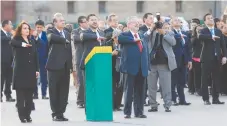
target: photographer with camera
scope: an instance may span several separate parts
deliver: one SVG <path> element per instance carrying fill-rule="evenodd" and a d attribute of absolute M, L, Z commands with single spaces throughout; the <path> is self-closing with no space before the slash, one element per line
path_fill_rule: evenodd
<path fill-rule="evenodd" d="M 149 56 L 148 54 L 149 61 L 148 59 L 149 69 L 149 74 L 147 78 L 148 84 L 149 100 L 151 104 L 151 109 L 148 110 L 148 112 L 154 112 L 158 111 L 158 104 L 156 100 L 157 88 L 157 84 L 159 78 L 159 82 L 162 92 L 162 94 L 164 102 L 164 107 L 166 112 L 171 112 L 170 108 L 172 104 L 171 98 L 171 71 L 177 67 L 176 64 L 175 55 L 174 55 L 172 47 L 176 44 L 176 42 L 174 38 L 174 33 L 168 29 L 168 26 L 169 25 L 165 25 L 166 28 L 163 27 L 163 24 L 160 19 L 160 13 L 157 13 L 156 15 L 158 22 L 155 23 L 155 28 L 151 31 L 152 30 L 147 31 L 144 35 L 145 37 L 150 38 L 148 42 L 148 48 Z"/>

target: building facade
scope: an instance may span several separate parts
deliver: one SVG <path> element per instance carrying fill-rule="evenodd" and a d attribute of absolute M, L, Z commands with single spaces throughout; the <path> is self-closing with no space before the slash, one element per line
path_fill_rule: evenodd
<path fill-rule="evenodd" d="M 189 20 L 196 17 L 201 19 L 205 13 L 213 13 L 216 17 L 220 17 L 223 12 L 226 5 L 227 5 L 226 1 L 17 1 L 15 5 L 15 24 L 23 20 L 27 21 L 30 23 L 34 23 L 37 19 L 41 19 L 47 22 L 52 22 L 52 18 L 54 13 L 59 12 L 63 14 L 67 22 L 72 23 L 76 23 L 78 16 L 83 15 L 87 15 L 91 13 L 97 14 L 100 18 L 104 20 L 106 16 L 110 13 L 116 13 L 119 17 L 121 21 L 125 21 L 126 17 L 134 15 L 135 16 L 142 17 L 144 13 L 149 12 L 153 13 L 160 12 L 164 16 L 172 15 L 175 16 L 179 16 L 183 17 L 187 20 Z M 1 11 L 6 11 L 5 9 Z"/>

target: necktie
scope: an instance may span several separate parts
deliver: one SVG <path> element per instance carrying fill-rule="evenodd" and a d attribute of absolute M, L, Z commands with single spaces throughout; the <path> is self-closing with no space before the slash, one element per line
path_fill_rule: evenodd
<path fill-rule="evenodd" d="M 63 34 L 63 32 L 58 32 L 60 33 L 60 37 L 61 35 L 64 39 L 65 38 Z"/>
<path fill-rule="evenodd" d="M 211 30 L 210 28 L 211 35 L 214 36 L 215 36 L 215 33 L 213 27 Z M 216 48 L 214 49 L 215 53 L 215 57 L 217 55 Z"/>
<path fill-rule="evenodd" d="M 7 36 L 10 37 L 11 37 L 11 35 L 8 31 L 7 33 Z"/>
<path fill-rule="evenodd" d="M 213 28 L 211 29 L 210 30 L 212 36 L 215 35 L 214 30 Z"/>
<path fill-rule="evenodd" d="M 182 45 L 183 47 L 185 44 L 185 39 L 183 37 L 181 41 Z M 178 29 L 178 33 L 182 35 L 181 31 L 179 30 Z"/>
<path fill-rule="evenodd" d="M 142 52 L 143 47 L 141 41 L 137 41 L 137 44 L 139 48 L 140 52 Z M 133 35 L 135 36 L 133 37 L 138 38 L 138 35 L 136 34 Z"/>

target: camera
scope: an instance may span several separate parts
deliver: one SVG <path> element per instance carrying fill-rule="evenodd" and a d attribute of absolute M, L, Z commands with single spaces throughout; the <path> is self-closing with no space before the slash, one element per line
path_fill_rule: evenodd
<path fill-rule="evenodd" d="M 156 21 L 155 25 L 155 29 L 161 29 L 163 25 L 163 23 L 161 21 L 161 15 L 158 11 L 156 14 L 157 23 Z"/>

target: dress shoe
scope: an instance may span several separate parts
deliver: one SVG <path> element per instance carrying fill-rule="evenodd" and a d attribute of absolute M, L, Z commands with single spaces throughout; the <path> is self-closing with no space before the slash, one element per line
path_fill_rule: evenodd
<path fill-rule="evenodd" d="M 39 95 L 35 95 L 34 94 L 33 99 L 39 99 L 38 96 Z"/>
<path fill-rule="evenodd" d="M 85 108 L 84 104 L 78 104 L 78 108 Z"/>
<path fill-rule="evenodd" d="M 169 107 L 165 107 L 165 112 L 171 112 L 170 108 Z"/>
<path fill-rule="evenodd" d="M 55 116 L 51 119 L 53 119 L 53 121 L 62 121 L 64 120 L 60 117 L 62 116 Z"/>
<path fill-rule="evenodd" d="M 158 110 L 158 108 L 156 107 L 152 107 L 152 108 L 147 111 L 150 112 L 157 112 Z"/>
<path fill-rule="evenodd" d="M 204 105 L 211 105 L 210 101 L 209 100 L 205 100 L 204 103 Z"/>
<path fill-rule="evenodd" d="M 119 108 L 115 108 L 114 111 L 121 111 L 123 110 Z"/>
<path fill-rule="evenodd" d="M 178 106 L 180 104 L 176 102 L 172 102 L 174 103 L 171 105 L 176 106 Z"/>
<path fill-rule="evenodd" d="M 144 104 L 144 106 L 149 106 L 149 104 Z"/>
<path fill-rule="evenodd" d="M 21 123 L 26 123 L 27 122 L 26 119 L 20 119 Z"/>
<path fill-rule="evenodd" d="M 130 119 L 132 117 L 129 115 L 125 115 L 124 118 L 126 119 Z"/>
<path fill-rule="evenodd" d="M 69 121 L 69 119 L 68 119 L 63 116 L 61 116 L 62 120 L 65 121 Z"/>
<path fill-rule="evenodd" d="M 218 100 L 214 100 L 213 102 L 212 100 L 212 104 L 225 104 L 225 102 L 222 102 Z"/>
<path fill-rule="evenodd" d="M 227 93 L 221 93 L 222 96 L 227 96 Z"/>
<path fill-rule="evenodd" d="M 145 115 L 136 115 L 135 118 L 147 118 L 147 116 Z"/>
<path fill-rule="evenodd" d="M 45 100 L 49 99 L 49 97 L 43 96 L 42 95 L 42 99 Z"/>
<path fill-rule="evenodd" d="M 201 93 L 200 92 L 196 92 L 195 95 L 197 96 L 201 96 Z"/>
<path fill-rule="evenodd" d="M 55 116 L 54 118 L 53 116 L 53 121 L 68 121 L 68 119 L 63 116 Z"/>
<path fill-rule="evenodd" d="M 32 121 L 31 117 L 29 117 L 25 119 L 28 121 L 26 122 L 31 123 Z"/>
<path fill-rule="evenodd" d="M 181 103 L 180 101 L 179 105 L 183 105 L 187 106 L 191 105 L 191 103 L 183 102 Z"/>
<path fill-rule="evenodd" d="M 189 91 L 190 96 L 191 95 L 194 95 L 195 93 L 196 92 Z"/>
<path fill-rule="evenodd" d="M 14 101 L 16 100 L 11 97 L 7 97 L 6 100 L 6 102 L 16 102 Z"/>

